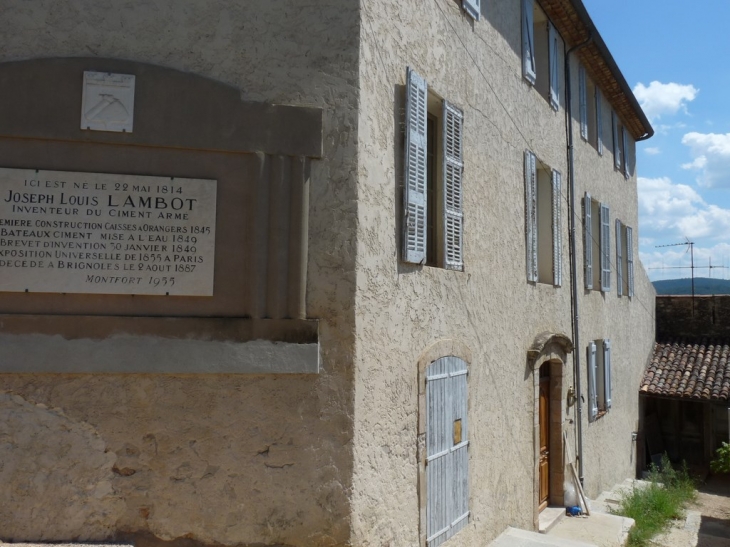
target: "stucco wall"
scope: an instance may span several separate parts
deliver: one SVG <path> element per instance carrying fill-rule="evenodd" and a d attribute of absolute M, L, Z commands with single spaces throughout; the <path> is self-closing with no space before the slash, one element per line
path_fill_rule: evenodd
<path fill-rule="evenodd" d="M 348 542 L 351 450 L 354 261 L 355 187 L 352 181 L 356 161 L 358 25 L 357 2 L 325 1 L 309 4 L 297 2 L 170 0 L 151 2 L 42 1 L 0 2 L 0 62 L 47 57 L 91 57 L 124 59 L 160 65 L 210 78 L 238 88 L 243 100 L 322 107 L 324 111 L 324 160 L 313 160 L 311 176 L 307 308 L 309 318 L 320 319 L 321 374 L 283 377 L 274 375 L 134 375 L 0 374 L 3 473 L 0 478 L 7 499 L 0 510 L 0 535 L 2 540 L 102 540 L 126 535 L 171 540 L 182 537 L 203 543 L 238 544 L 339 545 Z"/>
<path fill-rule="evenodd" d="M 560 112 L 553 112 L 546 98 L 522 79 L 521 58 L 520 2 L 484 2 L 482 21 L 475 22 L 462 13 L 457 2 L 435 2 L 370 0 L 362 3 L 361 91 L 356 322 L 357 326 L 353 504 L 353 543 L 360 545 L 416 545 L 419 541 L 419 508 L 417 436 L 418 410 L 417 363 L 428 347 L 441 340 L 456 340 L 472 353 L 469 382 L 471 524 L 452 541 L 460 545 L 483 545 L 509 525 L 530 529 L 534 526 L 535 430 L 535 384 L 527 351 L 537 335 L 545 331 L 571 334 L 567 201 L 563 199 L 563 288 L 526 282 L 523 153 L 529 148 L 544 164 L 563 173 L 563 195 L 568 191 L 563 89 Z M 408 65 L 428 81 L 429 89 L 464 110 L 464 273 L 406 264 L 400 260 L 404 85 Z M 638 382 L 653 342 L 653 294 L 636 254 L 636 298 L 617 298 L 614 282 L 611 293 L 583 292 L 583 249 L 577 244 L 581 332 L 581 372 L 585 397 L 585 345 L 590 339 L 612 338 L 614 354 L 614 410 L 594 425 L 584 424 L 586 485 L 591 496 L 633 474 L 631 434 L 638 418 Z M 638 250 L 635 177 L 630 182 L 614 171 L 610 149 L 598 161 L 581 142 L 576 153 L 577 196 L 589 186 L 612 204 L 612 224 L 616 214 L 634 229 L 634 249 Z M 570 356 L 564 366 L 563 396 L 574 383 Z M 565 411 L 563 427 L 574 441 L 574 408 Z"/>

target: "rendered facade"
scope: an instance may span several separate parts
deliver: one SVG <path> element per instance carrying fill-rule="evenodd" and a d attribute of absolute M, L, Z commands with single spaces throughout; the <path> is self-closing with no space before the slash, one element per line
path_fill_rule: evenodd
<path fill-rule="evenodd" d="M 0 167 L 13 170 L 192 178 L 216 182 L 213 297 L 3 292 L 0 340 L 0 483 L 8 501 L 0 507 L 0 539 L 7 541 L 193 541 L 203 545 L 485 545 L 510 525 L 534 531 L 542 507 L 563 504 L 566 452 L 579 470 L 589 497 L 635 473 L 639 408 L 637 389 L 654 344 L 653 290 L 639 261 L 635 142 L 653 132 L 579 0 L 429 1 L 246 2 L 186 0 L 120 3 L 0 0 L 0 89 Z M 135 75 L 134 124 L 131 132 L 94 131 L 79 126 L 85 72 Z M 5 267 L 0 285 L 23 274 Z"/>

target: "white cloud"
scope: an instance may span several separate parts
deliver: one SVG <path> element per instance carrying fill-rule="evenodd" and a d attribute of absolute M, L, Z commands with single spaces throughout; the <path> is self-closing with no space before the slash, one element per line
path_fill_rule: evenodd
<path fill-rule="evenodd" d="M 655 230 L 664 232 L 668 230 L 678 233 L 680 220 L 696 215 L 705 204 L 700 195 L 693 189 L 687 185 L 675 184 L 667 177 L 654 179 L 638 177 L 638 186 L 639 210 L 642 231 L 650 231 Z"/>
<path fill-rule="evenodd" d="M 659 147 L 648 147 L 644 149 L 645 153 L 651 155 L 657 155 L 661 153 L 661 151 Z"/>
<path fill-rule="evenodd" d="M 701 186 L 710 187 L 721 187 L 730 186 L 730 133 L 724 134 L 690 132 L 684 135 L 682 143 L 690 148 L 693 162 L 681 165 L 686 169 L 692 169 L 701 171 L 697 181 Z"/>
<path fill-rule="evenodd" d="M 657 81 L 652 81 L 649 86 L 639 83 L 634 87 L 633 91 L 641 106 L 649 119 L 654 120 L 658 119 L 663 115 L 676 113 L 682 108 L 686 113 L 686 104 L 694 100 L 700 90 L 691 85 L 684 85 L 670 82 L 665 84 Z"/>

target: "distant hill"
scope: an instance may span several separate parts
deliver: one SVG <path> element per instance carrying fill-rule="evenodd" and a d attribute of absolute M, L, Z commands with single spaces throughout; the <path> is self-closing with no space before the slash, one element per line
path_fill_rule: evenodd
<path fill-rule="evenodd" d="M 654 281 L 653 284 L 658 295 L 692 295 L 691 278 L 678 279 Z M 730 294 L 730 280 L 715 279 L 709 278 L 695 278 L 694 282 L 696 295 L 705 295 Z"/>

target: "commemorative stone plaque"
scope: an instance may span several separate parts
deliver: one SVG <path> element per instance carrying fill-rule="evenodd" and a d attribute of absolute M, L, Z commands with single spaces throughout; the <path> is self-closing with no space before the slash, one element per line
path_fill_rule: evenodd
<path fill-rule="evenodd" d="M 217 180 L 110 174 L 28 170 L 0 168 L 0 291 L 21 292 L 206 296 L 213 296 L 216 200 Z"/>

